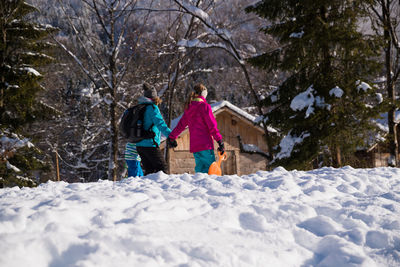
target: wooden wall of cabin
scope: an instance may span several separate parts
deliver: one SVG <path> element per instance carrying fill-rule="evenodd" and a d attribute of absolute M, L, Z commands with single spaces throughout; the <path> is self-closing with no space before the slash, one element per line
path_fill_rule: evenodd
<path fill-rule="evenodd" d="M 190 138 L 188 130 L 185 130 L 177 139 L 178 147 L 169 150 L 171 159 L 169 165 L 170 173 L 174 174 L 185 173 L 194 173 L 195 160 L 192 153 L 190 153 Z"/>
<path fill-rule="evenodd" d="M 255 145 L 261 149 L 262 151 L 267 152 L 267 148 L 266 143 L 263 137 L 263 131 L 259 130 L 250 122 L 244 119 L 241 119 L 231 111 L 225 108 L 221 111 L 218 111 L 216 118 L 218 126 L 218 128 L 223 136 L 226 150 L 233 150 L 240 149 L 238 140 L 237 136 L 240 135 L 244 144 L 251 144 Z"/>
<path fill-rule="evenodd" d="M 195 162 L 193 154 L 188 150 L 177 150 L 176 148 L 170 150 L 171 155 L 170 166 L 169 164 L 170 169 L 170 173 L 174 174 L 187 173 L 191 174 L 195 173 Z M 226 152 L 228 156 L 227 160 L 222 162 L 222 171 L 223 175 L 230 175 L 238 173 L 237 166 L 237 159 L 239 155 L 238 151 L 227 150 Z M 215 154 L 217 158 L 217 150 L 215 150 Z"/>
<path fill-rule="evenodd" d="M 223 174 L 228 175 L 234 174 L 241 175 L 253 173 L 259 170 L 266 170 L 266 159 L 258 154 L 241 153 L 237 136 L 240 135 L 244 144 L 252 144 L 267 152 L 267 148 L 263 136 L 263 132 L 255 128 L 251 123 L 244 119 L 241 119 L 228 109 L 224 108 L 216 113 L 216 117 L 218 128 L 223 137 L 225 146 L 225 150 L 228 155 L 228 159 L 222 165 L 222 170 Z M 190 153 L 190 138 L 188 130 L 185 130 L 177 139 L 178 146 L 174 149 L 170 149 L 170 173 L 178 174 L 179 173 L 194 173 L 195 160 L 192 153 Z M 218 144 L 214 141 L 215 152 L 216 158 Z"/>
<path fill-rule="evenodd" d="M 174 174 L 191 173 L 193 174 L 194 172 L 195 161 L 192 152 L 191 154 L 189 150 L 179 150 L 181 151 L 171 149 L 170 151 L 171 155 L 170 168 L 170 173 Z"/>
<path fill-rule="evenodd" d="M 370 165 L 369 163 L 367 167 L 386 167 L 388 166 L 388 162 L 390 155 L 388 152 L 389 148 L 387 143 L 379 143 L 375 148 L 368 152 L 369 161 Z M 399 157 L 400 159 L 400 155 L 399 153 Z"/>
<path fill-rule="evenodd" d="M 389 153 L 373 153 L 373 166 L 371 167 L 386 167 L 388 166 L 388 162 L 390 155 Z"/>
<path fill-rule="evenodd" d="M 267 169 L 267 163 L 264 157 L 260 155 L 256 154 L 242 153 L 240 155 L 240 175 L 245 175 L 257 172 L 258 171 Z"/>

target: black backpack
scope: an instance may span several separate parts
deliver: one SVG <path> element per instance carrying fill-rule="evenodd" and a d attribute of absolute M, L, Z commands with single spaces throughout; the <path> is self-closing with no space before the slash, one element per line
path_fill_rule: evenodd
<path fill-rule="evenodd" d="M 129 108 L 125 110 L 122 116 L 119 124 L 119 128 L 121 135 L 131 143 L 136 143 L 145 139 L 153 139 L 154 142 L 155 133 L 152 131 L 153 123 L 148 130 L 144 130 L 143 125 L 144 115 L 147 105 L 153 105 L 151 104 L 139 104 Z"/>

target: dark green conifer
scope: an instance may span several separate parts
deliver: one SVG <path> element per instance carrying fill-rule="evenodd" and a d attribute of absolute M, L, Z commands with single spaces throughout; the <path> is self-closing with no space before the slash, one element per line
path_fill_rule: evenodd
<path fill-rule="evenodd" d="M 362 19 L 365 15 L 362 7 L 366 0 L 264 0 L 247 8 L 247 12 L 254 12 L 268 21 L 271 25 L 262 29 L 266 34 L 270 34 L 280 42 L 280 49 L 267 52 L 249 60 L 252 64 L 264 68 L 268 71 L 279 70 L 287 73 L 287 79 L 266 99 L 265 104 L 272 109 L 267 115 L 270 124 L 281 130 L 284 137 L 276 152 L 273 164 L 291 168 L 311 168 L 313 160 L 324 153 L 327 157 L 323 164 L 337 167 L 351 163 L 351 156 L 359 148 L 364 146 L 374 128 L 371 118 L 378 114 L 380 107 L 372 81 L 379 67 L 376 60 L 379 42 L 371 36 L 361 32 Z M 307 103 L 296 102 L 302 94 Z"/>
<path fill-rule="evenodd" d="M 35 121 L 45 118 L 49 113 L 49 108 L 37 100 L 38 93 L 43 89 L 40 84 L 42 77 L 37 68 L 52 61 L 52 57 L 44 54 L 52 45 L 45 41 L 46 36 L 55 29 L 50 26 L 43 25 L 33 22 L 31 13 L 38 12 L 36 8 L 21 0 L 8 0 L 0 2 L 0 122 L 0 186 L 33 186 L 37 183 L 33 177 L 33 171 L 47 168 L 46 164 L 40 160 L 40 150 L 33 145 L 34 141 L 30 139 L 29 125 Z"/>

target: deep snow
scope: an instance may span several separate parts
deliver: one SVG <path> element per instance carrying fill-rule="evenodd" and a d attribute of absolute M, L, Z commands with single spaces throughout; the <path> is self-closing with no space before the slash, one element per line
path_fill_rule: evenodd
<path fill-rule="evenodd" d="M 341 169 L 325 168 L 306 172 L 298 171 L 286 171 L 282 167 L 270 172 L 259 172 L 245 176 L 209 176 L 205 174 L 168 175 L 159 173 L 140 178 L 129 178 L 119 182 L 101 181 L 94 183 L 79 183 L 49 182 L 36 188 L 9 188 L 0 190 L 0 266 L 31 266 L 141 266 L 318 266 L 400 266 L 400 168 L 354 169 L 346 167 Z"/>

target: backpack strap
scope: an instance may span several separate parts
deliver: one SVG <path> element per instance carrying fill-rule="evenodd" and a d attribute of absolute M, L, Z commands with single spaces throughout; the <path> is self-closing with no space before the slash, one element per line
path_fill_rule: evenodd
<path fill-rule="evenodd" d="M 152 123 L 147 131 L 152 132 L 153 132 L 153 138 L 152 136 L 153 144 L 158 148 L 159 146 L 155 140 L 155 134 L 152 129 L 154 125 L 154 123 Z M 147 106 L 146 107 L 149 105 L 150 105 L 154 108 L 152 109 L 155 110 L 155 104 L 153 103 L 143 103 Z M 143 119 L 144 121 L 144 118 Z"/>

